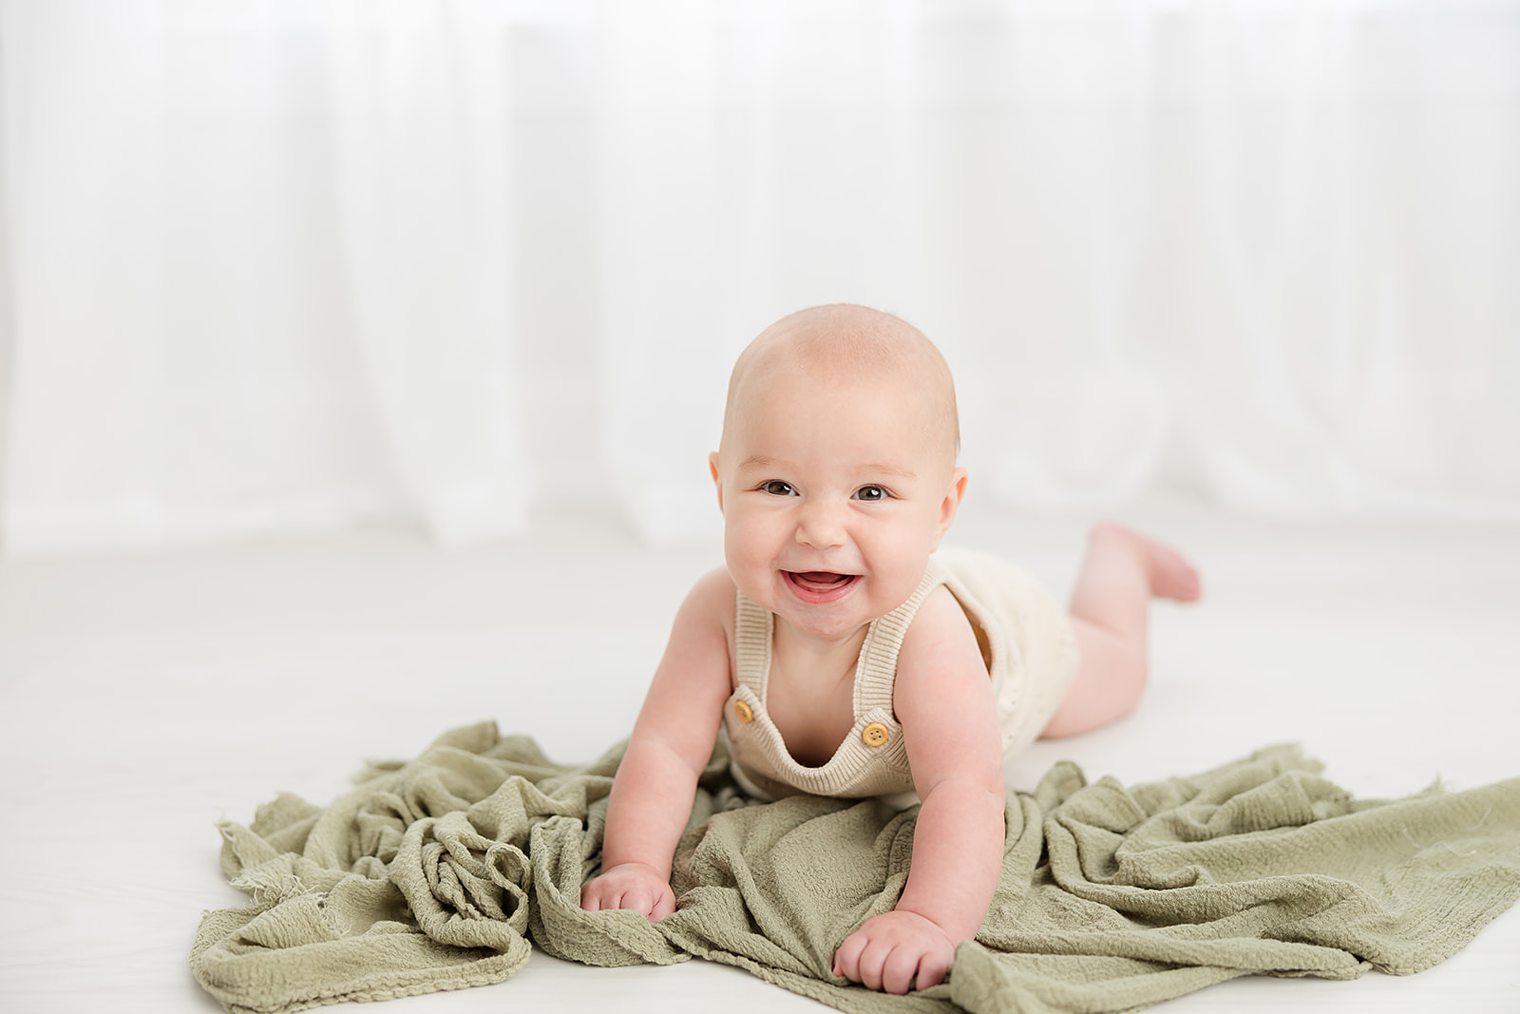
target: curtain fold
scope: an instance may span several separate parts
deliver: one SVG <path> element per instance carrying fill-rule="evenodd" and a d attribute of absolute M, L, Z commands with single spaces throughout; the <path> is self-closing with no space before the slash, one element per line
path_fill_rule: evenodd
<path fill-rule="evenodd" d="M 512 276 L 504 30 L 495 4 L 464 0 L 426 4 L 345 0 L 331 4 L 330 41 L 338 234 L 359 352 L 385 448 L 410 506 L 442 542 L 454 544 L 520 531 L 526 526 L 531 480 L 526 465 L 508 328 Z"/>
<path fill-rule="evenodd" d="M 599 0 L 545 4 L 488 0 L 202 3 L 0 0 L 0 194 L 11 324 L 0 495 L 4 545 L 12 552 L 147 544 L 383 518 L 411 520 L 448 544 L 524 531 L 531 514 L 578 500 L 613 506 L 647 540 L 714 539 L 719 525 L 704 457 L 717 443 L 727 371 L 740 348 L 770 320 L 813 302 L 860 301 L 904 315 L 939 343 L 958 377 L 965 463 L 977 495 L 1044 509 L 1112 509 L 1155 486 L 1185 487 L 1230 505 L 1295 514 L 1520 519 L 1520 204 L 1520 5 L 1505 0 L 1146 3 Z"/>
<path fill-rule="evenodd" d="M 412 519 L 446 543 L 522 530 L 532 487 L 522 452 L 507 324 L 511 277 L 499 24 L 487 4 L 118 3 L 46 2 L 3 5 L 6 187 L 15 314 L 4 511 L 4 544 L 16 552 L 162 544 L 266 530 L 312 529 L 373 518 Z"/>

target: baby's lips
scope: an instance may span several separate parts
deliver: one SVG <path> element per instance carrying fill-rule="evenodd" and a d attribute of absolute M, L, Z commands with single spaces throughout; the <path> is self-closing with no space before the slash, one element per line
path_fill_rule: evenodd
<path fill-rule="evenodd" d="M 861 579 L 860 575 L 818 571 L 802 572 L 784 571 L 785 581 L 795 595 L 804 602 L 818 605 L 837 601 L 849 593 Z"/>
<path fill-rule="evenodd" d="M 804 586 L 821 590 L 843 586 L 851 582 L 857 575 L 839 572 L 823 571 L 797 571 L 790 573 L 795 582 Z"/>

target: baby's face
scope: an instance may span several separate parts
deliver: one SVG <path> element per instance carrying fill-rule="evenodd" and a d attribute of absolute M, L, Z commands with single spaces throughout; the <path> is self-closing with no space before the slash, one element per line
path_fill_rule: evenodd
<path fill-rule="evenodd" d="M 930 555 L 953 518 L 965 481 L 928 400 L 916 392 L 911 378 L 825 379 L 791 367 L 777 372 L 748 390 L 733 415 L 721 455 L 713 454 L 712 467 L 725 520 L 725 554 L 730 575 L 744 594 L 801 630 L 823 637 L 845 637 L 904 602 L 919 582 Z"/>

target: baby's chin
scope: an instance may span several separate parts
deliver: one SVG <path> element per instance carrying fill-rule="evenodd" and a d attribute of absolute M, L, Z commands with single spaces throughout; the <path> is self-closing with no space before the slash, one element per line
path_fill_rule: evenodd
<path fill-rule="evenodd" d="M 813 611 L 790 609 L 774 610 L 779 621 L 808 636 L 826 640 L 846 640 L 867 626 L 873 617 L 860 615 L 858 610 L 841 611 L 835 615 L 829 616 L 822 615 L 815 606 Z"/>

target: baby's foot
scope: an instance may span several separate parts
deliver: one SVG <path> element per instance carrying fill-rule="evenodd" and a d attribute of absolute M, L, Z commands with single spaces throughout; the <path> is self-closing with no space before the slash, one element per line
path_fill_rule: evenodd
<path fill-rule="evenodd" d="M 1124 544 L 1141 558 L 1146 568 L 1152 595 L 1181 602 L 1196 602 L 1201 596 L 1201 582 L 1199 573 L 1177 550 L 1115 522 L 1105 521 L 1094 526 L 1090 537 L 1095 540 L 1102 539 Z"/>

